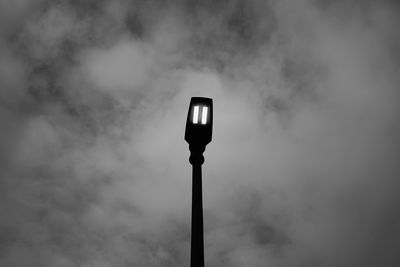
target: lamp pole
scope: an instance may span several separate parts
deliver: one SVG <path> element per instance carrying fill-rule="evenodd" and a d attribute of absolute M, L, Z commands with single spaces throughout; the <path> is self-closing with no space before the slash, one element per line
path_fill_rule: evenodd
<path fill-rule="evenodd" d="M 192 166 L 192 207 L 191 230 L 191 244 L 190 267 L 204 267 L 204 246 L 203 215 L 202 192 L 202 165 L 204 161 L 203 153 L 207 144 L 212 140 L 212 126 L 213 118 L 212 99 L 200 97 L 192 97 L 190 102 L 186 125 L 185 135 L 185 139 L 189 144 L 190 156 L 189 161 Z"/>
<path fill-rule="evenodd" d="M 204 149 L 202 150 L 198 148 L 191 150 L 191 155 L 189 160 L 192 165 L 192 206 L 191 237 L 191 256 L 190 267 L 204 267 L 204 251 L 203 216 L 202 193 L 202 165 L 204 161 L 203 153 Z"/>

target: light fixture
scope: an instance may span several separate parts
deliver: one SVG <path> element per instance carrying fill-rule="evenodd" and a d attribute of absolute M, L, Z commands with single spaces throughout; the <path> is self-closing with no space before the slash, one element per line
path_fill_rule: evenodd
<path fill-rule="evenodd" d="M 204 267 L 204 245 L 203 222 L 202 191 L 202 165 L 204 161 L 203 153 L 207 144 L 211 142 L 212 138 L 213 112 L 213 106 L 212 99 L 201 97 L 192 97 L 190 103 L 187 117 L 185 133 L 185 139 L 189 144 L 190 156 L 189 161 L 192 166 L 192 222 L 190 267 Z"/>
<path fill-rule="evenodd" d="M 185 135 L 185 139 L 189 144 L 190 148 L 199 147 L 205 147 L 212 139 L 213 110 L 212 99 L 208 98 L 200 97 L 192 97 L 190 102 L 187 119 L 186 126 Z"/>

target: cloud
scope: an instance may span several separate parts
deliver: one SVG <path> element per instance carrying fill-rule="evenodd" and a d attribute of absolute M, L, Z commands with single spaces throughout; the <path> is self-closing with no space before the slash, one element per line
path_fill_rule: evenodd
<path fill-rule="evenodd" d="M 89 51 L 89 54 L 85 58 L 83 65 L 84 71 L 88 73 L 89 79 L 93 81 L 97 87 L 112 90 L 133 90 L 140 86 L 144 86 L 145 81 L 149 79 L 151 74 L 151 66 L 154 65 L 154 60 L 152 60 L 152 51 L 146 51 L 146 47 L 137 43 L 128 40 L 126 41 L 120 41 L 115 47 L 101 51 Z"/>
<path fill-rule="evenodd" d="M 213 140 L 207 147 L 203 169 L 205 236 L 205 253 L 207 266 L 359 266 L 398 266 L 398 157 L 398 61 L 397 6 L 394 2 L 322 1 L 161 1 L 131 2 L 107 1 L 16 2 L 11 5 L 1 3 L 2 25 L 0 74 L 1 168 L 0 266 L 185 266 L 189 264 L 191 183 L 188 147 L 183 138 L 187 108 L 191 95 L 212 97 L 215 105 Z"/>

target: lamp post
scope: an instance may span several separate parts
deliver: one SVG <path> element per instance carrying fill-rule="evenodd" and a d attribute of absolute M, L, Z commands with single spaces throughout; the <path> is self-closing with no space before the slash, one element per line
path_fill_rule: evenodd
<path fill-rule="evenodd" d="M 190 156 L 189 161 L 192 166 L 192 201 L 191 250 L 190 267 L 204 267 L 204 248 L 203 225 L 202 187 L 202 165 L 204 161 L 203 153 L 207 144 L 212 141 L 212 126 L 213 118 L 212 99 L 201 97 L 192 97 L 190 102 L 186 124 L 185 139 L 189 144 Z"/>

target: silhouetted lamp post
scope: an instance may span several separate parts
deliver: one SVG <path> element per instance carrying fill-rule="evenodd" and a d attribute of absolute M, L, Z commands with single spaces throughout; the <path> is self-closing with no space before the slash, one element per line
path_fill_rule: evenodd
<path fill-rule="evenodd" d="M 203 152 L 205 151 L 205 147 L 212 139 L 212 126 L 213 118 L 212 99 L 200 97 L 192 97 L 191 99 L 187 118 L 185 134 L 185 139 L 189 144 L 190 156 L 189 161 L 192 166 L 192 212 L 191 257 L 191 267 L 204 267 L 204 250 L 203 227 L 202 187 L 202 171 L 201 167 L 204 162 Z"/>

